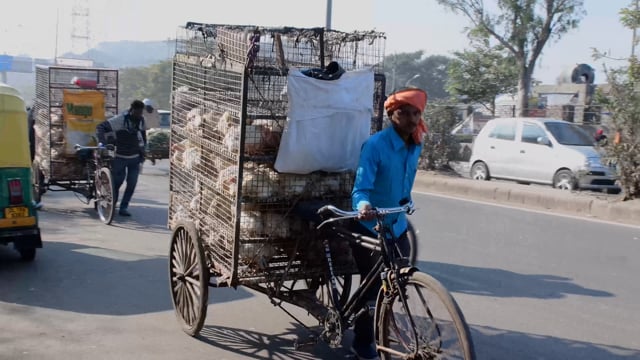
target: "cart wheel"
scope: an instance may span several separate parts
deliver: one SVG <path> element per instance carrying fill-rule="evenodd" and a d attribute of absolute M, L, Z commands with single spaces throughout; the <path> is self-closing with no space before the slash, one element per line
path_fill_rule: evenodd
<path fill-rule="evenodd" d="M 32 192 L 33 200 L 37 203 L 41 202 L 41 196 L 45 193 L 44 184 L 44 176 L 42 172 L 37 163 L 34 162 L 32 165 Z"/>
<path fill-rule="evenodd" d="M 115 205 L 113 197 L 113 183 L 111 171 L 107 168 L 101 168 L 99 171 L 94 184 L 96 193 L 94 207 L 95 207 L 102 222 L 108 225 L 112 222 L 115 210 Z"/>
<path fill-rule="evenodd" d="M 194 226 L 190 223 L 176 225 L 172 235 L 169 258 L 169 272 L 172 302 L 179 322 L 182 326 L 183 331 L 191 336 L 196 336 L 203 327 L 206 316 L 208 301 L 209 271 L 206 267 L 205 255 L 202 245 L 199 240 Z"/>

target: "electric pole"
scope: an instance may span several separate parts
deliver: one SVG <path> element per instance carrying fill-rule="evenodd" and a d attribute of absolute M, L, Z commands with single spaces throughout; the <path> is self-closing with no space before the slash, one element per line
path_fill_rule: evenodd
<path fill-rule="evenodd" d="M 326 27 L 325 25 L 326 30 L 330 30 L 331 29 L 331 25 L 332 7 L 332 0 L 327 0 L 326 15 Z"/>

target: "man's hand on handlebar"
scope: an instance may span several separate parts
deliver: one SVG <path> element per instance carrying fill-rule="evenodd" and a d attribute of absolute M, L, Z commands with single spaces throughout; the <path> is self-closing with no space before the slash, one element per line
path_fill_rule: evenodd
<path fill-rule="evenodd" d="M 357 218 L 359 220 L 371 220 L 375 219 L 376 215 L 376 211 L 372 208 L 370 204 L 366 204 L 362 206 L 363 207 L 359 210 L 359 214 Z"/>

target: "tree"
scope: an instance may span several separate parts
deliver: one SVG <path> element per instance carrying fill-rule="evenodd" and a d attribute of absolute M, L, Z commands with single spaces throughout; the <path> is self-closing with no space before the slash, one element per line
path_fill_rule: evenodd
<path fill-rule="evenodd" d="M 558 39 L 567 32 L 577 27 L 584 13 L 583 6 L 583 0 L 496 0 L 497 14 L 491 14 L 485 5 L 483 0 L 436 0 L 442 5 L 456 13 L 461 13 L 471 21 L 472 27 L 467 29 L 467 33 L 472 37 L 492 39 L 505 48 L 513 56 L 518 68 L 518 91 L 516 111 L 520 117 L 526 114 L 532 78 L 536 63 L 549 39 Z"/>
<path fill-rule="evenodd" d="M 513 58 L 506 53 L 503 48 L 487 46 L 477 45 L 474 50 L 466 50 L 454 53 L 455 57 L 449 65 L 446 88 L 451 95 L 465 98 L 470 102 L 480 103 L 495 116 L 495 99 L 499 94 L 512 93 L 516 90 L 518 81 L 518 69 Z"/>
<path fill-rule="evenodd" d="M 169 60 L 145 67 L 126 68 L 119 71 L 119 107 L 120 111 L 128 109 L 131 102 L 135 99 L 141 100 L 145 98 L 150 98 L 156 103 L 156 107 L 160 109 L 169 109 L 170 103 L 171 86 L 172 62 Z"/>
<path fill-rule="evenodd" d="M 610 88 L 607 94 L 600 90 L 596 95 L 598 102 L 612 113 L 611 124 L 621 141 L 609 141 L 605 148 L 607 156 L 611 158 L 616 165 L 624 194 L 624 200 L 640 198 L 640 62 L 633 52 L 628 60 L 627 66 L 613 69 L 604 68 Z M 634 4 L 620 11 L 621 22 L 624 26 L 634 30 L 640 27 L 640 11 Z M 597 59 L 605 55 L 596 51 L 593 57 Z M 632 49 L 635 45 L 636 39 L 633 39 Z"/>
<path fill-rule="evenodd" d="M 450 169 L 449 162 L 457 158 L 460 146 L 454 135 L 450 132 L 458 122 L 457 109 L 440 101 L 433 101 L 427 108 L 424 115 L 428 130 L 419 164 L 419 168 L 425 170 L 446 170 Z"/>
<path fill-rule="evenodd" d="M 447 78 L 447 67 L 452 58 L 440 55 L 436 55 L 424 57 L 422 51 L 410 53 L 403 53 L 387 56 L 385 60 L 385 71 L 388 93 L 409 85 L 425 89 L 428 93 L 430 99 L 444 99 L 449 96 L 445 86 Z"/>

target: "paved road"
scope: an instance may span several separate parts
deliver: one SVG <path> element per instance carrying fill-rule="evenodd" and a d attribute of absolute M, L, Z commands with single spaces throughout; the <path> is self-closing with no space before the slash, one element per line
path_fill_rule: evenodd
<path fill-rule="evenodd" d="M 147 164 L 132 209 L 132 219 L 115 218 L 114 227 L 101 225 L 91 209 L 66 192 L 45 195 L 46 209 L 41 213 L 45 244 L 33 264 L 20 263 L 16 254 L 4 247 L 0 251 L 0 359 L 286 359 L 345 358 L 344 349 L 333 350 L 322 344 L 302 352 L 292 351 L 292 340 L 305 332 L 281 311 L 269 304 L 265 296 L 243 289 L 212 289 L 208 316 L 201 338 L 195 339 L 184 335 L 178 327 L 169 296 L 166 256 L 170 236 L 166 227 L 167 182 L 165 163 L 154 167 Z M 480 359 L 640 359 L 640 286 L 635 277 L 640 271 L 635 255 L 640 253 L 640 229 L 546 215 L 426 195 L 415 195 L 420 209 L 413 221 L 421 232 L 420 265 L 432 273 L 453 291 L 470 323 Z M 310 325 L 312 320 L 296 309 L 290 309 Z"/>
<path fill-rule="evenodd" d="M 454 294 L 471 325 L 479 359 L 516 359 L 523 360 L 546 359 L 640 359 L 640 284 L 637 280 L 640 266 L 637 256 L 640 252 L 640 228 L 622 226 L 544 214 L 435 196 L 418 196 L 423 209 L 417 219 L 422 247 L 420 251 L 421 267 L 440 279 Z"/>

